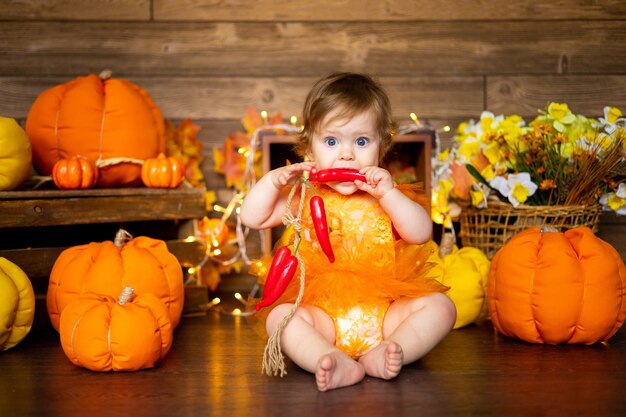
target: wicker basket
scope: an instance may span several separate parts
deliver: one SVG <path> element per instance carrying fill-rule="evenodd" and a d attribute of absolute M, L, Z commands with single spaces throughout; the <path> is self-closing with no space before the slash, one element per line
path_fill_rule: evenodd
<path fill-rule="evenodd" d="M 527 228 L 535 226 L 551 225 L 562 231 L 582 226 L 586 226 L 597 232 L 602 210 L 601 205 L 597 204 L 590 206 L 529 206 L 521 205 L 515 208 L 511 204 L 499 202 L 489 202 L 489 207 L 481 209 L 470 207 L 463 208 L 460 217 L 460 234 L 462 245 L 479 248 L 490 258 L 515 234 Z"/>

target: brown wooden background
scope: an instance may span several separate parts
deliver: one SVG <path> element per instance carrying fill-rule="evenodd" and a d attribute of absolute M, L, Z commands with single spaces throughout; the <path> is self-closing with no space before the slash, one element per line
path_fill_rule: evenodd
<path fill-rule="evenodd" d="M 128 78 L 148 90 L 167 118 L 177 122 L 188 116 L 201 126 L 200 138 L 205 146 L 205 171 L 209 188 L 223 189 L 223 179 L 212 172 L 211 147 L 221 144 L 227 134 L 241 129 L 240 121 L 248 105 L 287 117 L 299 114 L 304 97 L 315 79 L 333 70 L 365 71 L 380 79 L 389 90 L 396 117 L 401 124 L 409 123 L 408 113 L 413 112 L 437 129 L 479 115 L 484 108 L 497 113 L 517 113 L 530 118 L 549 101 L 566 101 L 575 112 L 591 116 L 599 116 L 606 104 L 626 109 L 626 3 L 622 0 L 531 0 L 525 1 L 495 0 L 460 1 L 420 0 L 275 0 L 0 0 L 0 114 L 24 121 L 32 102 L 42 90 L 80 75 L 111 69 L 116 77 Z"/>

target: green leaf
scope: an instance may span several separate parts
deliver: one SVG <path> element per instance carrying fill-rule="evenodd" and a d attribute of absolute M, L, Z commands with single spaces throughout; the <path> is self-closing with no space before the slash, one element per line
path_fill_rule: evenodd
<path fill-rule="evenodd" d="M 473 165 L 469 164 L 465 164 L 465 166 L 468 171 L 476 180 L 490 188 L 492 188 L 488 182 L 486 180 Z"/>

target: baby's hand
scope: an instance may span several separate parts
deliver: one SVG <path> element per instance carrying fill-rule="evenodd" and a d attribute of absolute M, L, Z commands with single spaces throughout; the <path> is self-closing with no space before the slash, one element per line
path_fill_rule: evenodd
<path fill-rule="evenodd" d="M 366 182 L 356 180 L 355 183 L 358 189 L 367 192 L 377 199 L 381 199 L 386 193 L 394 188 L 393 180 L 391 174 L 385 169 L 375 166 L 368 167 L 365 167 L 359 171 L 366 176 Z"/>
<path fill-rule="evenodd" d="M 289 184 L 294 182 L 295 179 L 300 177 L 304 171 L 311 171 L 315 166 L 315 162 L 302 162 L 289 165 L 276 169 L 271 172 L 271 179 L 274 186 L 279 190 L 280 190 Z"/>

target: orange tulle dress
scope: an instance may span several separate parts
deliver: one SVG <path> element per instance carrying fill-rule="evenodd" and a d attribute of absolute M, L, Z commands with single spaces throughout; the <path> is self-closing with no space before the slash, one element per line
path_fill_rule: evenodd
<path fill-rule="evenodd" d="M 382 209 L 375 198 L 364 192 L 358 192 L 349 196 L 341 195 L 325 185 L 314 184 L 315 192 L 323 198 L 326 210 L 330 239 L 336 259 L 334 263 L 330 263 L 318 244 L 310 214 L 308 201 L 313 194 L 309 189 L 301 219 L 302 229 L 299 251 L 305 264 L 305 289 L 301 303 L 318 306 L 328 313 L 334 321 L 336 330 L 336 346 L 354 358 L 358 358 L 382 341 L 382 324 L 386 311 L 392 302 L 404 297 L 419 297 L 431 292 L 443 292 L 447 290 L 433 274 L 437 247 L 432 241 L 421 245 L 411 245 L 395 237 L 390 219 Z M 250 322 L 259 334 L 265 334 L 264 323 L 268 313 L 275 306 L 284 303 L 292 303 L 296 300 L 299 289 L 299 269 L 283 295 L 271 306 L 262 309 L 251 317 Z M 260 268 L 259 283 L 264 284 L 267 268 Z M 250 299 L 248 309 L 253 309 L 258 299 Z M 290 246 L 293 252 L 293 238 Z M 408 190 L 403 191 L 413 196 Z"/>

